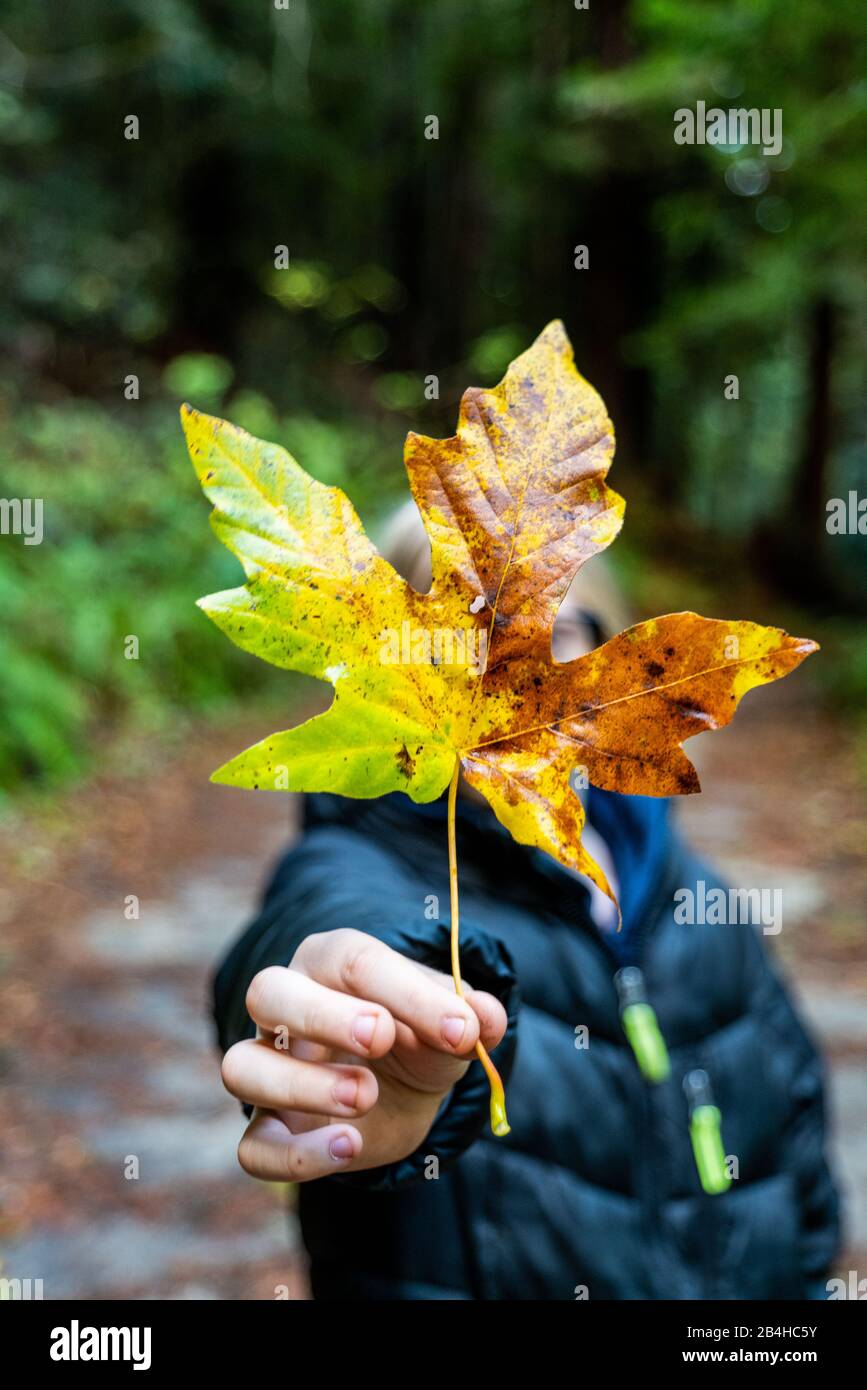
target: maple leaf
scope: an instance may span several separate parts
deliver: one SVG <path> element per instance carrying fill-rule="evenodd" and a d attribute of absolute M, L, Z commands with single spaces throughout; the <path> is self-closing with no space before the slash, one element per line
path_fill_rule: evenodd
<path fill-rule="evenodd" d="M 563 325 L 555 321 L 509 368 L 501 384 L 490 390 L 468 390 L 462 399 L 457 434 L 446 441 L 408 435 L 405 458 L 410 485 L 431 542 L 433 580 L 429 593 L 419 594 L 377 553 L 346 495 L 309 477 L 285 450 L 185 406 L 182 416 L 191 456 L 204 490 L 214 504 L 213 529 L 245 567 L 246 585 L 200 600 L 201 607 L 234 642 L 268 661 L 331 682 L 336 694 L 327 712 L 261 741 L 215 772 L 214 780 L 239 786 L 372 797 L 398 790 L 421 802 L 438 798 L 461 769 L 517 841 L 542 849 L 613 896 L 602 871 L 581 845 L 583 810 L 568 777 L 580 765 L 594 785 L 619 792 L 664 795 L 699 791 L 698 777 L 681 744 L 692 735 L 726 725 L 745 692 L 787 674 L 817 646 L 775 628 L 679 613 L 638 624 L 590 653 L 564 664 L 553 661 L 550 639 L 558 608 L 580 566 L 616 538 L 625 503 L 604 481 L 614 450 L 614 431 L 601 399 L 576 369 Z"/>

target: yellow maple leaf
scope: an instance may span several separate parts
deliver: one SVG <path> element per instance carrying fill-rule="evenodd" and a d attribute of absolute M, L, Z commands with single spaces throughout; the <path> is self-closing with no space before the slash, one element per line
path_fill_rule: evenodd
<path fill-rule="evenodd" d="M 590 653 L 567 663 L 554 662 L 550 642 L 558 607 L 580 566 L 616 538 L 625 504 L 605 483 L 614 448 L 614 430 L 599 395 L 577 371 L 563 325 L 555 321 L 510 367 L 498 387 L 464 393 L 456 436 L 442 441 L 409 434 L 405 455 L 409 481 L 431 543 L 433 579 L 429 593 L 419 594 L 375 550 L 345 494 L 311 479 L 286 451 L 184 406 L 182 416 L 193 464 L 214 508 L 213 529 L 244 565 L 246 585 L 200 600 L 204 611 L 240 646 L 279 666 L 330 681 L 336 694 L 327 712 L 254 745 L 214 774 L 215 780 L 239 786 L 372 797 L 398 790 L 428 802 L 450 787 L 450 827 L 460 769 L 519 843 L 539 847 L 613 896 L 604 874 L 582 845 L 583 808 L 568 779 L 577 764 L 599 788 L 663 796 L 699 790 L 697 773 L 681 747 L 686 738 L 727 724 L 745 692 L 787 674 L 817 646 L 778 629 L 678 613 L 638 624 Z M 456 972 L 457 887 L 453 889 L 454 962 Z"/>

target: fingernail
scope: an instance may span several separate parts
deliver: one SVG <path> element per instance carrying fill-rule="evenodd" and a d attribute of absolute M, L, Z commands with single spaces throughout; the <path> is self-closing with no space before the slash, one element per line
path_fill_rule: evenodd
<path fill-rule="evenodd" d="M 341 1161 L 351 1158 L 354 1152 L 352 1141 L 347 1135 L 340 1135 L 331 1140 L 329 1147 L 329 1151 L 332 1158 L 337 1161 Z"/>
<path fill-rule="evenodd" d="M 451 1046 L 455 1047 L 459 1046 L 463 1039 L 466 1029 L 466 1021 L 462 1018 L 458 1016 L 449 1016 L 444 1019 L 442 1023 L 442 1034 L 445 1039 Z"/>
<path fill-rule="evenodd" d="M 378 1020 L 377 1016 L 368 1014 L 356 1017 L 352 1027 L 352 1036 L 354 1041 L 366 1049 L 371 1046 Z"/>
<path fill-rule="evenodd" d="M 352 1108 L 356 1106 L 358 1094 L 358 1081 L 351 1078 L 345 1078 L 336 1082 L 333 1089 L 333 1094 L 336 1101 L 345 1107 Z"/>

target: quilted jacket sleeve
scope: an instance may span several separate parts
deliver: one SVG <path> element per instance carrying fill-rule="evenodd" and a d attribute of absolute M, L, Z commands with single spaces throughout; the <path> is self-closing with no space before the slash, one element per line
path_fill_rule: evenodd
<path fill-rule="evenodd" d="M 254 976 L 268 965 L 288 965 L 301 942 L 310 934 L 348 927 L 368 933 L 409 958 L 449 974 L 450 968 L 448 923 L 426 919 L 418 890 L 398 871 L 391 857 L 350 830 L 328 827 L 309 834 L 280 863 L 265 894 L 262 911 L 242 935 L 219 968 L 214 984 L 214 1004 L 220 1048 L 225 1051 L 235 1042 L 256 1033 L 245 1007 L 246 990 Z M 426 1154 L 436 1152 L 442 1169 L 461 1155 L 488 1122 L 488 1085 L 481 1066 L 473 1062 L 449 1095 L 421 1148 L 395 1164 L 358 1173 L 338 1174 L 328 1180 L 385 1192 L 422 1177 Z M 516 1046 L 518 995 L 513 966 L 503 945 L 488 933 L 479 930 L 461 915 L 461 972 L 473 987 L 488 991 L 502 1002 L 508 1013 L 508 1031 L 494 1055 L 505 1083 L 511 1070 Z"/>

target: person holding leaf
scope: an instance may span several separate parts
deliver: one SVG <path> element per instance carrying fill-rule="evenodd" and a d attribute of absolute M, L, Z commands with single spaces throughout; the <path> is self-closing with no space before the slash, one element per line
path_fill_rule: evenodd
<path fill-rule="evenodd" d="M 285 452 L 184 408 L 192 461 L 215 507 L 214 528 L 245 564 L 247 585 L 201 601 L 205 610 L 242 648 L 331 682 L 337 695 L 327 713 L 262 741 L 214 775 L 238 786 L 306 791 L 304 834 L 276 869 L 262 909 L 217 973 L 215 1002 L 225 1084 L 249 1111 L 239 1162 L 257 1178 L 295 1182 L 316 1299 L 768 1299 L 821 1297 L 838 1241 L 837 1195 L 825 1160 L 822 1067 L 752 924 L 685 925 L 674 912 L 677 891 L 719 886 L 672 830 L 669 797 L 700 789 L 682 742 L 728 722 L 746 691 L 790 673 L 816 646 L 775 629 L 675 613 L 615 633 L 580 566 L 617 536 L 624 503 L 605 483 L 614 438 L 600 398 L 576 371 L 562 325 L 552 323 L 492 392 L 466 392 L 457 436 L 444 442 L 409 436 L 406 462 L 416 500 L 386 561 L 372 548 L 343 493 L 313 482 Z M 485 669 L 430 661 L 408 668 L 382 663 L 380 631 L 406 623 L 423 628 L 472 626 L 485 633 Z"/>

